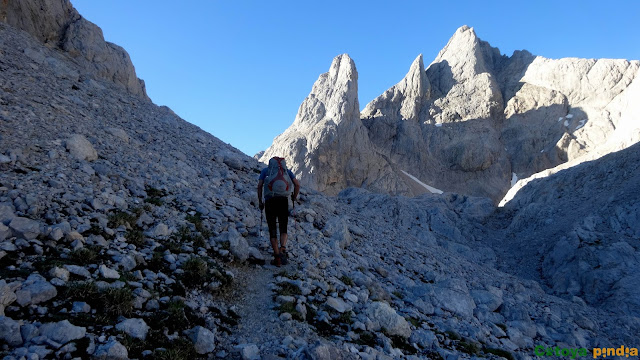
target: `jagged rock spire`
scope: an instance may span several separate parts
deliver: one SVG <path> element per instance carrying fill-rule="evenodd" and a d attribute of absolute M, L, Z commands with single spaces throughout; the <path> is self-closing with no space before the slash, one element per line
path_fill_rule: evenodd
<path fill-rule="evenodd" d="M 417 121 L 423 104 L 429 99 L 431 86 L 425 71 L 422 53 L 413 62 L 408 73 L 402 80 L 366 106 L 362 113 L 362 117 L 376 117 L 382 115 L 401 119 Z"/>
<path fill-rule="evenodd" d="M 353 60 L 345 53 L 333 59 L 329 72 L 322 74 L 315 83 L 310 94 L 302 103 L 292 126 L 275 139 L 271 147 L 267 149 L 260 160 L 266 162 L 273 156 L 284 156 L 303 184 L 312 188 L 331 194 L 335 194 L 346 187 L 353 186 L 373 187 L 381 190 L 391 184 L 378 185 L 387 179 L 390 169 L 386 161 L 376 153 L 370 142 L 367 131 L 360 119 L 357 86 L 358 74 Z"/>

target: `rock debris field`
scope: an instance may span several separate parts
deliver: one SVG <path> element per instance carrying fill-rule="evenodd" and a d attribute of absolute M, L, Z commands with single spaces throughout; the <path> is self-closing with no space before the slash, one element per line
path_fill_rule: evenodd
<path fill-rule="evenodd" d="M 0 22 L 0 355 L 4 359 L 381 359 L 532 359 L 535 346 L 574 348 L 637 346 L 640 327 L 638 291 L 640 219 L 638 146 L 528 183 L 506 207 L 496 207 L 491 199 L 446 193 L 408 197 L 379 194 L 351 187 L 332 197 L 304 188 L 290 222 L 289 265 L 272 267 L 265 222 L 262 227 L 255 188 L 262 164 L 176 116 L 172 111 L 80 67 L 62 50 L 45 46 L 31 35 Z M 599 195 L 592 205 L 578 206 L 595 193 Z M 619 191 L 603 196 L 612 185 Z"/>

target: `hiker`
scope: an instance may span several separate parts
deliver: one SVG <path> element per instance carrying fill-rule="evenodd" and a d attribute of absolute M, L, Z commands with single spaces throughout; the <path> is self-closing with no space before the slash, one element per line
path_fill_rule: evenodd
<path fill-rule="evenodd" d="M 294 174 L 286 167 L 285 159 L 280 157 L 272 157 L 269 161 L 268 166 L 262 170 L 260 174 L 257 188 L 260 211 L 265 210 L 266 217 L 269 230 L 270 241 L 274 254 L 274 260 L 270 263 L 276 266 L 286 265 L 288 256 L 286 251 L 287 235 L 287 229 L 289 210 L 288 199 L 290 195 L 295 207 L 295 202 L 299 193 L 300 185 Z M 280 235 L 280 246 L 278 247 L 276 220 L 278 219 Z"/>

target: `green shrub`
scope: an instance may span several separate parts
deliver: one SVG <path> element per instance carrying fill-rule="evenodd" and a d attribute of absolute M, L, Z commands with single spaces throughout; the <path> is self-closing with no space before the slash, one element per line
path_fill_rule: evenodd
<path fill-rule="evenodd" d="M 125 236 L 128 242 L 129 243 L 134 245 L 138 248 L 139 248 L 143 247 L 145 242 L 144 239 L 144 235 L 142 231 L 137 225 L 134 229 L 127 231 L 126 235 Z"/>
<path fill-rule="evenodd" d="M 198 358 L 193 345 L 189 340 L 183 338 L 179 338 L 170 342 L 165 346 L 161 349 L 157 349 L 154 351 L 153 358 L 160 360 L 190 360 Z"/>
<path fill-rule="evenodd" d="M 291 296 L 301 295 L 302 293 L 299 287 L 293 284 L 287 282 L 283 282 L 278 284 L 277 283 L 278 289 L 275 290 L 278 295 Z"/>
<path fill-rule="evenodd" d="M 72 251 L 70 255 L 70 258 L 74 263 L 82 265 L 87 265 L 95 263 L 98 257 L 98 252 L 99 250 L 94 247 L 88 246 L 90 247 L 85 247 Z"/>
<path fill-rule="evenodd" d="M 461 341 L 458 343 L 458 347 L 462 352 L 467 353 L 472 355 L 476 355 L 480 353 L 481 348 L 480 347 L 477 343 L 469 341 Z"/>
<path fill-rule="evenodd" d="M 161 198 L 157 197 L 151 197 L 149 198 L 145 198 L 144 201 L 146 203 L 152 204 L 158 206 L 162 206 L 163 204 L 163 202 Z"/>
<path fill-rule="evenodd" d="M 353 280 L 349 277 L 345 275 L 344 275 L 340 277 L 340 281 L 341 281 L 346 285 L 351 286 L 355 285 L 354 284 Z"/>
<path fill-rule="evenodd" d="M 108 314 L 115 316 L 127 316 L 132 313 L 134 306 L 133 302 L 134 296 L 130 288 L 124 287 L 126 288 L 108 288 L 102 291 L 101 292 L 101 300 L 104 311 Z"/>
<path fill-rule="evenodd" d="M 279 313 L 281 314 L 286 312 L 287 313 L 291 314 L 293 319 L 300 321 L 304 320 L 301 313 L 300 312 L 296 310 L 296 303 L 294 302 L 288 302 L 281 304 L 278 308 Z"/>
<path fill-rule="evenodd" d="M 483 348 L 483 352 L 499 356 L 505 358 L 509 360 L 515 360 L 514 356 L 508 351 L 496 348 Z"/>
<path fill-rule="evenodd" d="M 118 210 L 108 215 L 108 224 L 110 228 L 116 228 L 120 226 L 124 226 L 130 229 L 136 222 L 139 214 L 131 213 L 124 211 Z"/>
<path fill-rule="evenodd" d="M 212 276 L 209 271 L 209 267 L 206 261 L 198 257 L 192 257 L 183 263 L 182 267 L 184 271 L 181 277 L 184 284 L 191 287 L 195 287 L 201 285 L 206 282 L 210 281 Z"/>

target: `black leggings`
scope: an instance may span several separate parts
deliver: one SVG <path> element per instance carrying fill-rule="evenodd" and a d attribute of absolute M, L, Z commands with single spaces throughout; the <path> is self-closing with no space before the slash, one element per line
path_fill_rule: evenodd
<path fill-rule="evenodd" d="M 265 209 L 266 217 L 270 235 L 270 238 L 277 238 L 276 219 L 278 219 L 280 234 L 287 234 L 288 216 L 288 197 L 274 197 L 266 200 L 265 203 Z"/>

